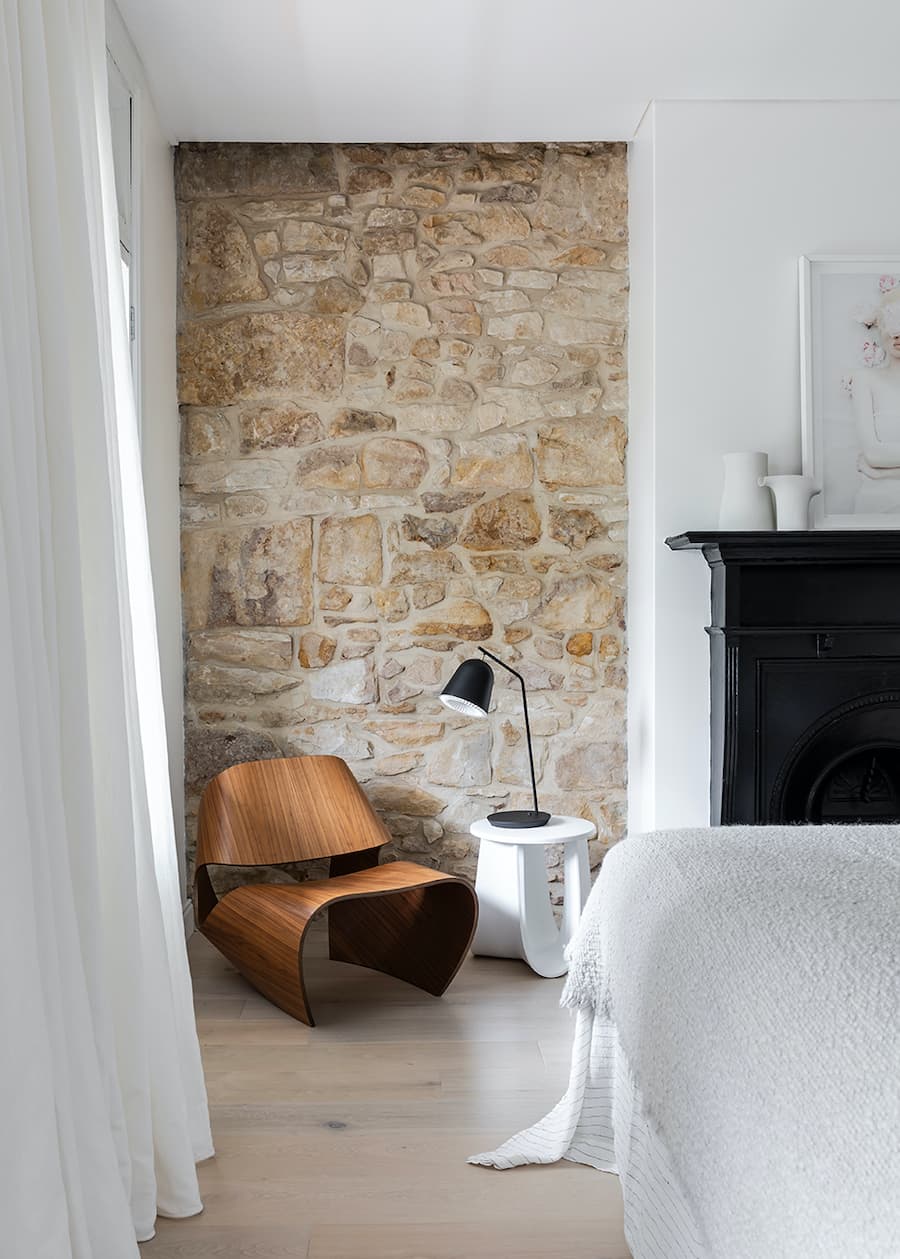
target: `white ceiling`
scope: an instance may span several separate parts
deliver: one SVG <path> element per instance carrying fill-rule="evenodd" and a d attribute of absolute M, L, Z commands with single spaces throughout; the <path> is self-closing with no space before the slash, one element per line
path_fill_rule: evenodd
<path fill-rule="evenodd" d="M 172 140 L 376 141 L 629 139 L 649 99 L 891 99 L 900 97 L 900 4 L 891 0 L 725 0 L 388 0 L 117 0 L 142 60 L 161 120 Z"/>

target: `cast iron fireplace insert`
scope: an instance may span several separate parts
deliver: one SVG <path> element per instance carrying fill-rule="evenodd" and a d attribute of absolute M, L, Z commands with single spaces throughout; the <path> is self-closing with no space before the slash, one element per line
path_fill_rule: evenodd
<path fill-rule="evenodd" d="M 900 532 L 856 530 L 796 532 L 691 532 L 666 539 L 671 550 L 700 550 L 711 569 L 711 623 L 708 628 L 711 658 L 711 824 L 900 822 Z"/>

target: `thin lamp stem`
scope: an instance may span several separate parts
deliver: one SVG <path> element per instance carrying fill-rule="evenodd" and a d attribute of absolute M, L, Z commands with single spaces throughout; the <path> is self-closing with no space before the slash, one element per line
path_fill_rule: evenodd
<path fill-rule="evenodd" d="M 535 813 L 539 812 L 534 763 L 525 683 L 521 674 L 485 648 L 479 647 L 480 652 L 492 660 L 518 679 L 520 684 L 522 695 L 527 744 L 529 759 L 534 808 Z"/>

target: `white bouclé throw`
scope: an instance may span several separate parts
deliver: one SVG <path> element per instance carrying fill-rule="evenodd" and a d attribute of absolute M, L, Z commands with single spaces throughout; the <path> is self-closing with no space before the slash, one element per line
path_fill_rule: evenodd
<path fill-rule="evenodd" d="M 564 1003 L 610 1018 L 638 1087 L 645 1118 L 668 1152 L 675 1175 L 714 1259 L 900 1259 L 900 827 L 738 827 L 661 832 L 629 838 L 608 853 L 573 946 Z"/>

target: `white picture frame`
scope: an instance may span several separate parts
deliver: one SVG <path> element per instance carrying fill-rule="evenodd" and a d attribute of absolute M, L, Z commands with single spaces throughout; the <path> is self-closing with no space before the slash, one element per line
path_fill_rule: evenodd
<path fill-rule="evenodd" d="M 900 389 L 900 357 L 895 326 L 900 327 L 900 256 L 858 256 L 808 255 L 799 260 L 802 450 L 803 470 L 823 491 L 812 499 L 812 527 L 818 529 L 900 529 L 900 391 L 896 411 L 888 404 L 879 415 L 875 395 L 883 402 L 892 396 L 895 382 Z"/>

